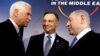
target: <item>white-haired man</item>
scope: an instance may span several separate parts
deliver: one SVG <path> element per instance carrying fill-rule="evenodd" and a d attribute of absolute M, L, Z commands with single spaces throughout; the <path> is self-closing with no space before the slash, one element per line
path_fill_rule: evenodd
<path fill-rule="evenodd" d="M 10 9 L 10 15 L 9 19 L 8 19 L 5 21 L 1 23 L 0 24 L 0 33 L 1 37 L 0 35 L 1 39 L 1 43 L 0 41 L 1 45 L 0 47 L 1 49 L 0 48 L 1 52 L 2 55 L 0 55 L 1 56 L 3 55 L 3 56 L 7 56 L 5 55 L 10 56 L 25 56 L 25 51 L 24 46 L 22 40 L 23 31 L 23 27 L 26 27 L 31 19 L 32 13 L 31 9 L 32 11 L 32 9 L 30 4 L 26 2 L 22 1 L 18 1 L 14 3 L 13 3 Z"/>

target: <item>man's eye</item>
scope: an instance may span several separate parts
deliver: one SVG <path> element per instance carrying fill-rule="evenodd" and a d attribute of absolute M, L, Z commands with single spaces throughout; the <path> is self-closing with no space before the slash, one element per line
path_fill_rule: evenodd
<path fill-rule="evenodd" d="M 29 13 L 26 14 L 31 16 L 33 16 Z"/>
<path fill-rule="evenodd" d="M 30 15 L 30 13 L 27 13 L 27 15 Z"/>

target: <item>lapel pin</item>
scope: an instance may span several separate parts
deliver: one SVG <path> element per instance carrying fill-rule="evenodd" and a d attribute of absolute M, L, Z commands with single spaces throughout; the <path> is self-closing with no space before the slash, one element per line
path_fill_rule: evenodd
<path fill-rule="evenodd" d="M 56 41 L 59 42 L 59 40 Z"/>

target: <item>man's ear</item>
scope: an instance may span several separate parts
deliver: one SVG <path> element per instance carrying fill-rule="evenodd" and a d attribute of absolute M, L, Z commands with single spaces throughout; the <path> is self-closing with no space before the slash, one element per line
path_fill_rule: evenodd
<path fill-rule="evenodd" d="M 15 9 L 14 12 L 14 16 L 17 17 L 18 15 L 18 9 Z"/>
<path fill-rule="evenodd" d="M 83 24 L 85 20 L 85 16 L 83 15 L 81 15 L 81 24 Z"/>

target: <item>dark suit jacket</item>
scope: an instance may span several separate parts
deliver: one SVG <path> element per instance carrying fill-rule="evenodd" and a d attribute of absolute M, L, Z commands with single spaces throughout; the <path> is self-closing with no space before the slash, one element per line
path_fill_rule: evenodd
<path fill-rule="evenodd" d="M 41 35 L 32 36 L 29 43 L 26 53 L 27 56 L 44 56 L 43 49 L 43 44 L 44 34 L 39 34 Z M 68 47 L 68 42 L 57 35 L 56 36 L 56 37 L 54 41 L 54 43 L 48 55 L 49 56 L 65 56 L 65 52 L 67 51 Z"/>
<path fill-rule="evenodd" d="M 7 20 L 7 21 L 0 23 L 0 49 L 1 53 L 0 51 L 0 56 L 23 56 L 25 55 L 24 46 L 22 40 L 19 38 L 21 38 L 17 33 L 13 25 L 10 20 Z M 1 54 L 2 54 L 3 55 L 1 55 Z"/>
<path fill-rule="evenodd" d="M 85 35 L 77 42 L 76 43 L 68 52 L 66 55 L 67 56 L 92 56 L 90 55 L 95 56 L 100 56 L 100 34 L 96 33 L 95 33 L 92 31 L 89 32 Z"/>

